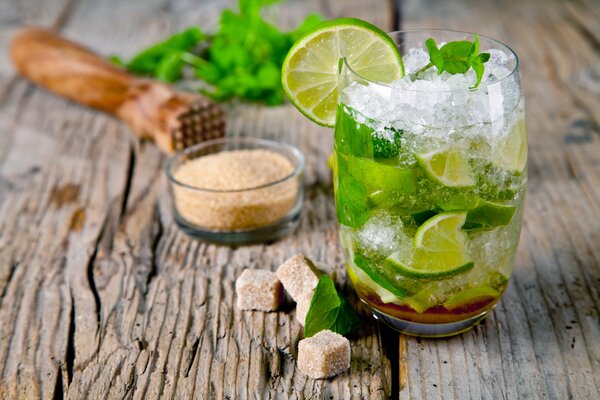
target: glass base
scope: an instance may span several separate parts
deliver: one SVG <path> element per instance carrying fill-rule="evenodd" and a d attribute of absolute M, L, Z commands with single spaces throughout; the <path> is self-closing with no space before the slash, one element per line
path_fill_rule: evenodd
<path fill-rule="evenodd" d="M 234 245 L 253 244 L 267 242 L 271 242 L 281 238 L 290 233 L 297 227 L 300 217 L 300 210 L 298 206 L 297 209 L 290 213 L 283 219 L 272 225 L 250 230 L 236 231 L 215 231 L 207 230 L 191 224 L 179 215 L 178 210 L 174 210 L 175 221 L 182 231 L 191 236 L 205 241 L 219 244 Z"/>
<path fill-rule="evenodd" d="M 480 314 L 465 320 L 450 323 L 432 324 L 420 323 L 402 320 L 384 313 L 371 307 L 374 318 L 382 322 L 391 328 L 406 335 L 429 338 L 439 338 L 457 335 L 470 329 L 487 316 L 494 308 L 493 306 Z"/>

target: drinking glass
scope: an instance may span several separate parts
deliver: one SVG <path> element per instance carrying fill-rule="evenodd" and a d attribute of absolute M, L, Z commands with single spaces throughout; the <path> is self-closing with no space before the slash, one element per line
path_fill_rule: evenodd
<path fill-rule="evenodd" d="M 390 33 L 403 57 L 408 76 L 394 82 L 370 81 L 354 70 L 345 58 L 341 64 L 338 107 L 335 127 L 334 164 L 334 184 L 337 216 L 349 276 L 360 299 L 370 307 L 375 317 L 397 330 L 408 334 L 429 337 L 449 336 L 468 330 L 491 311 L 507 287 L 520 235 L 527 178 L 527 138 L 517 56 L 509 47 L 495 40 L 479 36 L 480 51 L 490 53 L 481 85 L 474 89 L 475 75 L 472 70 L 465 74 L 438 74 L 434 67 L 414 76 L 429 60 L 424 45 L 427 38 L 433 38 L 441 45 L 446 42 L 462 40 L 474 41 L 474 34 L 454 31 L 420 30 Z"/>

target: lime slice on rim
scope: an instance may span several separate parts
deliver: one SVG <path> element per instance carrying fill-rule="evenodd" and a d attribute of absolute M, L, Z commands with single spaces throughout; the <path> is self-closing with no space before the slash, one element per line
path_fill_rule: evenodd
<path fill-rule="evenodd" d="M 333 127 L 335 122 L 338 94 L 338 81 L 341 58 L 346 57 L 348 63 L 356 73 L 369 80 L 389 83 L 405 75 L 401 56 L 394 42 L 384 31 L 364 21 L 353 18 L 343 18 L 325 22 L 319 25 L 311 32 L 298 39 L 287 54 L 282 67 L 282 84 L 285 92 L 295 106 L 312 121 L 324 126 Z"/>
<path fill-rule="evenodd" d="M 437 182 L 450 187 L 460 187 L 473 186 L 476 182 L 466 158 L 460 150 L 453 148 L 445 149 L 445 150 L 415 155 L 419 163 L 426 173 L 428 177 Z"/>
<path fill-rule="evenodd" d="M 386 259 L 386 263 L 395 268 L 398 273 L 414 278 L 437 279 L 449 277 L 473 269 L 474 263 L 466 256 L 467 234 L 460 230 L 466 220 L 466 212 L 459 213 L 441 213 L 429 219 L 418 228 L 414 240 L 414 255 L 411 263 L 405 262 L 403 255 L 398 252 L 393 254 Z"/>

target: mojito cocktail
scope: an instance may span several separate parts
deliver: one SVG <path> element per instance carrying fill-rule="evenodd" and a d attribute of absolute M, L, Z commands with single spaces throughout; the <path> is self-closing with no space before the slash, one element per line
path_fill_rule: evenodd
<path fill-rule="evenodd" d="M 360 298 L 369 305 L 377 318 L 405 333 L 424 336 L 446 336 L 464 331 L 482 319 L 495 305 L 507 287 L 520 234 L 527 177 L 527 138 L 517 56 L 508 47 L 499 42 L 473 34 L 440 30 L 387 33 L 361 20 L 346 18 L 323 23 L 295 42 L 282 66 L 282 84 L 289 98 L 304 115 L 321 125 L 335 127 L 334 154 L 334 183 L 336 210 L 349 276 Z"/>
<path fill-rule="evenodd" d="M 335 165 L 334 169 L 336 208 L 349 275 L 360 298 L 373 308 L 376 316 L 401 331 L 423 336 L 442 336 L 463 331 L 479 321 L 496 303 L 507 286 L 520 234 L 526 183 L 527 143 L 523 99 L 518 78 L 516 56 L 505 46 L 489 39 L 476 38 L 488 54 L 484 74 L 478 87 L 472 87 L 478 78 L 474 70 L 461 74 L 440 73 L 434 68 L 427 68 L 429 57 L 424 45 L 429 36 L 442 43 L 453 41 L 474 41 L 473 35 L 454 32 L 433 31 L 396 33 L 391 36 L 403 51 L 404 77 L 385 83 L 370 81 L 351 68 L 347 59 L 342 67 L 335 130 Z"/>

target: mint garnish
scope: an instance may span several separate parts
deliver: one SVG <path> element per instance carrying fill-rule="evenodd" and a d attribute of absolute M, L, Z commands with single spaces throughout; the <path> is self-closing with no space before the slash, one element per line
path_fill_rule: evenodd
<path fill-rule="evenodd" d="M 393 281 L 371 268 L 371 262 L 363 256 L 359 254 L 355 254 L 354 258 L 354 262 L 356 266 L 366 273 L 373 281 L 383 288 L 400 298 L 403 298 L 407 296 L 407 292 L 404 289 L 397 287 Z"/>
<path fill-rule="evenodd" d="M 310 337 L 321 331 L 327 329 L 342 335 L 349 333 L 359 325 L 360 321 L 355 312 L 346 299 L 339 294 L 336 289 L 333 281 L 328 275 L 322 275 L 319 280 L 312 298 L 309 310 L 306 317 L 304 332 L 304 337 Z"/>
<path fill-rule="evenodd" d="M 353 228 L 357 228 L 363 225 L 369 218 L 368 196 L 365 188 L 360 181 L 350 176 L 346 176 L 338 173 L 338 182 L 335 189 L 339 192 L 335 195 L 336 205 L 336 212 L 338 220 L 341 224 L 346 225 Z"/>
<path fill-rule="evenodd" d="M 478 87 L 482 79 L 484 71 L 484 63 L 490 59 L 490 53 L 479 53 L 479 42 L 478 35 L 475 33 L 474 42 L 466 41 L 459 41 L 449 42 L 439 48 L 433 38 L 426 39 L 425 44 L 430 57 L 430 62 L 415 73 L 415 77 L 432 67 L 435 66 L 440 74 L 445 71 L 452 75 L 461 73 L 465 73 L 472 67 L 478 77 L 475 85 L 470 89 L 474 89 Z"/>

